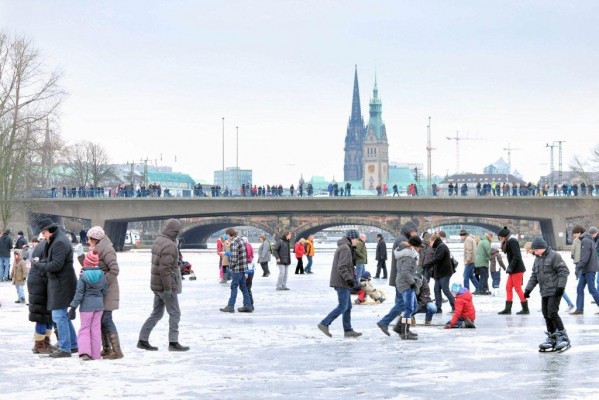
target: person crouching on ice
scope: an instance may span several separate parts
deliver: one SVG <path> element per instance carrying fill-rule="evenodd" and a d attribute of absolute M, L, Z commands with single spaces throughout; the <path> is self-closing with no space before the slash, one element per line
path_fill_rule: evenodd
<path fill-rule="evenodd" d="M 456 282 L 452 284 L 451 291 L 455 298 L 455 311 L 451 320 L 445 325 L 444 329 L 461 328 L 475 328 L 474 322 L 476 317 L 475 307 L 472 301 L 472 295 L 470 291 L 462 286 L 462 284 Z"/>
<path fill-rule="evenodd" d="M 524 292 L 525 297 L 529 298 L 531 293 L 537 284 L 539 285 L 542 302 L 542 312 L 545 319 L 547 330 L 547 340 L 539 345 L 539 351 L 563 351 L 570 347 L 570 342 L 561 319 L 558 314 L 560 301 L 567 283 L 567 279 L 569 272 L 568 267 L 559 254 L 548 247 L 542 237 L 538 236 L 532 240 L 531 250 L 535 256 L 532 273 Z"/>
<path fill-rule="evenodd" d="M 386 298 L 384 292 L 375 288 L 374 287 L 371 282 L 371 275 L 369 271 L 364 271 L 361 279 L 360 286 L 361 288 L 358 292 L 358 297 L 355 301 L 356 304 L 361 304 L 365 303 L 367 295 L 378 304 L 382 303 Z"/>
<path fill-rule="evenodd" d="M 408 241 L 409 246 L 401 250 L 395 249 L 394 254 L 396 259 L 397 267 L 396 287 L 403 297 L 403 301 L 405 306 L 404 312 L 398 324 L 394 327 L 394 331 L 400 335 L 401 339 L 417 340 L 418 336 L 416 332 L 411 332 L 409 328 L 412 321 L 412 316 L 418 308 L 416 296 L 421 283 L 420 277 L 417 274 L 419 251 L 422 241 L 419 236 L 411 236 Z"/>

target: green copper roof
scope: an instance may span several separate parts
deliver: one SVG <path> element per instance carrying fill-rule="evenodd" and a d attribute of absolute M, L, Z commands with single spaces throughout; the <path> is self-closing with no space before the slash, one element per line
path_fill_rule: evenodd
<path fill-rule="evenodd" d="M 366 130 L 366 135 L 369 134 L 371 129 L 373 129 L 377 140 L 381 140 L 382 136 L 383 136 L 384 126 L 382 119 L 382 103 L 378 95 L 378 87 L 376 78 L 375 74 L 375 81 L 373 91 L 373 96 L 370 101 L 370 116 L 368 124 Z"/>

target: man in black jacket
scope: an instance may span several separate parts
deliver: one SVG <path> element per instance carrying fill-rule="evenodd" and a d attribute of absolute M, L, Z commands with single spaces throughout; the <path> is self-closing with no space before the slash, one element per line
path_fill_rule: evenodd
<path fill-rule="evenodd" d="M 375 260 L 377 260 L 377 269 L 375 279 L 379 279 L 381 271 L 383 272 L 383 279 L 387 279 L 387 269 L 386 265 L 387 255 L 387 250 L 386 243 L 383 238 L 383 235 L 379 233 L 377 236 L 378 244 L 377 242 L 376 255 Z"/>
<path fill-rule="evenodd" d="M 436 234 L 430 237 L 430 244 L 434 251 L 434 254 L 432 259 L 423 265 L 424 269 L 432 267 L 434 271 L 432 275 L 435 280 L 434 292 L 435 294 L 436 312 L 441 313 L 442 300 L 441 291 L 446 295 L 453 310 L 455 299 L 449 288 L 449 282 L 453 272 L 453 268 L 450 251 L 439 235 Z"/>
<path fill-rule="evenodd" d="M 77 337 L 72 323 L 69 319 L 67 311 L 76 291 L 77 280 L 73 265 L 73 247 L 65 235 L 51 219 L 45 218 L 38 222 L 39 229 L 47 242 L 42 257 L 36 257 L 32 262 L 32 268 L 47 274 L 48 278 L 48 292 L 47 309 L 52 311 L 52 319 L 57 326 L 58 334 L 58 351 L 51 353 L 50 357 L 56 358 L 71 357 L 71 353 L 77 353 Z"/>
<path fill-rule="evenodd" d="M 10 262 L 11 252 L 13 247 L 12 243 L 12 239 L 10 236 L 10 231 L 6 230 L 0 237 L 0 275 L 1 281 L 9 281 L 10 266 Z"/>

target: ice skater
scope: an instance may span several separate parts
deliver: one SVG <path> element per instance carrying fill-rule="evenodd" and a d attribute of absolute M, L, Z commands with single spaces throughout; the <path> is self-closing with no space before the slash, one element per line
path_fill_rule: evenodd
<path fill-rule="evenodd" d="M 536 257 L 533 266 L 532 274 L 527 284 L 524 294 L 525 298 L 529 298 L 531 293 L 538 283 L 542 300 L 542 312 L 545 319 L 547 330 L 547 340 L 539 345 L 539 351 L 543 352 L 550 351 L 565 351 L 570 348 L 571 344 L 561 319 L 558 314 L 560 301 L 567 283 L 569 272 L 568 267 L 559 254 L 548 247 L 542 237 L 538 236 L 532 240 L 531 249 Z"/>

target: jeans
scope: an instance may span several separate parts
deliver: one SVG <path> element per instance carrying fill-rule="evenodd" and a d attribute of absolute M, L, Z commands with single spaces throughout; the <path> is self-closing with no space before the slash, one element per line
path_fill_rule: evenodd
<path fill-rule="evenodd" d="M 491 272 L 492 283 L 492 287 L 495 289 L 499 288 L 500 287 L 501 273 L 500 271 L 495 271 L 497 272 Z"/>
<path fill-rule="evenodd" d="M 395 304 L 388 314 L 383 317 L 379 322 L 387 326 L 397 318 L 401 312 L 403 312 L 405 308 L 403 298 L 401 291 L 400 293 L 396 287 L 395 289 Z"/>
<path fill-rule="evenodd" d="M 336 308 L 331 311 L 321 322 L 322 325 L 328 326 L 340 315 L 342 315 L 343 328 L 346 333 L 353 330 L 351 326 L 351 311 L 352 307 L 351 302 L 350 289 L 348 288 L 335 287 L 334 289 L 337 291 L 338 300 L 338 304 Z"/>
<path fill-rule="evenodd" d="M 101 321 L 101 329 L 102 333 L 112 333 L 117 332 L 117 329 L 113 321 L 112 316 L 112 311 L 104 311 Z"/>
<path fill-rule="evenodd" d="M 479 282 L 479 291 L 483 294 L 489 292 L 488 282 L 489 272 L 489 268 L 485 267 L 480 267 L 479 270 L 480 279 Z"/>
<path fill-rule="evenodd" d="M 288 269 L 289 265 L 280 264 L 276 264 L 279 269 L 279 275 L 277 281 L 277 286 L 275 286 L 279 289 L 284 289 L 286 286 L 288 274 Z"/>
<path fill-rule="evenodd" d="M 52 331 L 53 327 L 53 325 L 51 324 L 47 324 L 36 322 L 35 325 L 35 333 L 41 335 L 46 335 L 47 331 Z"/>
<path fill-rule="evenodd" d="M 306 266 L 304 270 L 307 273 L 311 273 L 312 262 L 313 260 L 313 256 L 311 256 L 307 255 L 306 257 L 308 261 Z"/>
<path fill-rule="evenodd" d="M 363 264 L 357 264 L 356 266 L 355 285 L 356 288 L 360 288 L 360 280 L 365 269 L 365 265 Z"/>
<path fill-rule="evenodd" d="M 565 330 L 563 324 L 558 314 L 560 299 L 561 301 L 561 297 L 555 296 L 551 296 L 547 297 L 542 297 L 542 313 L 545 319 L 548 332 L 553 333 L 557 330 Z"/>
<path fill-rule="evenodd" d="M 228 304 L 229 307 L 233 307 L 235 304 L 237 295 L 238 287 L 241 291 L 243 295 L 243 305 L 248 308 L 252 307 L 250 298 L 246 283 L 245 273 L 241 273 L 233 272 L 233 278 L 231 284 L 231 292 Z"/>
<path fill-rule="evenodd" d="M 153 308 L 152 312 L 142 327 L 139 336 L 139 340 L 148 341 L 151 333 L 153 329 L 162 318 L 164 314 L 165 308 L 169 315 L 169 342 L 178 342 L 179 328 L 178 330 L 181 314 L 177 294 L 173 292 L 172 296 L 165 298 L 161 292 L 154 292 Z"/>
<path fill-rule="evenodd" d="M 376 273 L 375 277 L 378 278 L 380 277 L 381 270 L 383 274 L 383 279 L 387 279 L 387 273 L 386 260 L 378 260 Z"/>
<path fill-rule="evenodd" d="M 408 288 L 402 292 L 403 301 L 405 306 L 404 311 L 403 318 L 410 318 L 416 311 L 418 307 L 417 305 L 416 296 L 414 289 Z"/>
<path fill-rule="evenodd" d="M 455 299 L 449 288 L 450 277 L 444 277 L 436 280 L 435 281 L 434 291 L 435 295 L 435 301 L 437 310 L 440 311 L 442 306 L 442 301 L 441 290 L 445 294 L 453 310 L 455 308 L 454 303 L 455 303 Z"/>
<path fill-rule="evenodd" d="M 596 303 L 599 304 L 599 294 L 595 286 L 595 272 L 589 272 L 585 273 L 581 273 L 578 278 L 576 305 L 577 311 L 584 311 L 584 289 L 587 284 L 588 286 L 588 290 L 591 295 Z"/>
<path fill-rule="evenodd" d="M 472 263 L 470 264 L 465 264 L 463 276 L 464 284 L 463 286 L 468 289 L 470 289 L 470 288 L 469 284 L 471 280 L 477 290 L 478 290 L 479 286 L 479 283 L 474 274 L 474 264 Z"/>
<path fill-rule="evenodd" d="M 71 349 L 75 349 L 78 347 L 77 340 L 77 336 L 73 325 L 68 316 L 67 307 L 62 309 L 52 310 L 52 319 L 57 326 L 58 336 L 58 346 L 59 350 L 70 353 Z"/>
<path fill-rule="evenodd" d="M 431 302 L 428 302 L 424 308 L 423 307 L 419 307 L 412 315 L 414 315 L 420 313 L 426 313 L 425 317 L 425 321 L 431 321 L 433 316 L 437 311 L 437 308 L 435 304 Z"/>
<path fill-rule="evenodd" d="M 24 289 L 24 285 L 15 285 L 19 301 L 24 301 L 25 299 Z"/>
<path fill-rule="evenodd" d="M 571 300 L 568 295 L 564 292 L 563 296 L 562 294 L 562 299 L 567 303 L 568 307 L 574 307 L 573 302 L 572 304 Z"/>
<path fill-rule="evenodd" d="M 7 281 L 9 276 L 10 268 L 10 257 L 0 257 L 0 277 L 3 280 Z"/>

